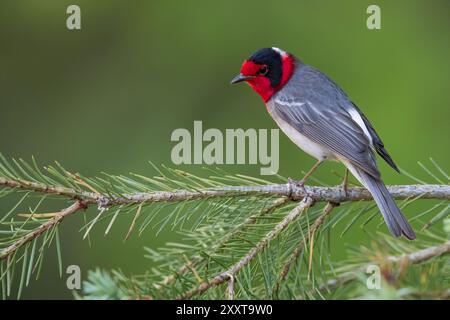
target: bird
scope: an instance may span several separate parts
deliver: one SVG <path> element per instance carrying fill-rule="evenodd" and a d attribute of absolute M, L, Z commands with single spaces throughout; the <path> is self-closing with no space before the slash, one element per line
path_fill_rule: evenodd
<path fill-rule="evenodd" d="M 382 180 L 376 161 L 375 151 L 396 171 L 400 172 L 398 168 L 387 151 L 380 137 L 366 116 L 340 87 L 330 77 L 291 54 L 277 47 L 260 48 L 243 62 L 239 73 L 231 80 L 231 84 L 246 82 L 262 98 L 269 114 L 284 133 L 302 150 L 318 160 L 298 183 L 301 187 L 324 160 L 338 161 L 345 165 L 346 171 L 343 184 L 346 193 L 348 170 L 371 193 L 392 235 L 396 237 L 404 236 L 411 241 L 417 237 L 411 226 L 398 207 Z"/>

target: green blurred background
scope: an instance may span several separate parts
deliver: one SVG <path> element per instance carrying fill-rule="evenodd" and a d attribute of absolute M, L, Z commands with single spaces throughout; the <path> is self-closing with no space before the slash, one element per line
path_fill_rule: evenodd
<path fill-rule="evenodd" d="M 449 171 L 450 67 L 448 62 L 450 49 L 450 1 L 445 1 L 203 1 L 12 1 L 0 0 L 0 130 L 1 152 L 7 156 L 29 158 L 34 154 L 42 165 L 58 160 L 68 169 L 89 176 L 103 171 L 115 174 L 126 174 L 131 171 L 150 175 L 154 173 L 147 161 L 171 165 L 170 152 L 174 144 L 170 140 L 171 132 L 178 127 L 192 129 L 194 120 L 202 120 L 204 128 L 276 128 L 256 94 L 246 86 L 230 86 L 229 81 L 239 69 L 241 62 L 259 47 L 277 46 L 293 53 L 325 72 L 340 84 L 371 120 L 383 139 L 389 151 L 400 167 L 430 181 L 416 163 L 431 156 Z M 61 229 L 64 266 L 77 263 L 86 277 L 87 270 L 97 267 L 122 269 L 126 274 L 142 273 L 152 266 L 143 256 L 143 246 L 158 247 L 168 240 L 176 239 L 175 233 L 168 230 L 156 238 L 150 229 L 139 238 L 136 234 L 124 243 L 124 237 L 132 217 L 119 220 L 107 237 L 103 237 L 104 225 L 94 228 L 91 247 L 78 231 L 84 220 L 79 216 L 65 220 Z M 71 298 L 72 294 L 57 274 L 56 251 L 49 249 L 42 276 L 25 290 L 23 298 Z M 300 151 L 282 134 L 280 140 L 280 175 L 297 177 L 315 161 Z M 346 245 L 368 242 L 364 233 L 357 230 L 335 241 L 335 258 L 344 257 Z M 82 30 L 69 32 L 66 27 L 66 9 L 71 3 L 81 6 Z M 378 4 L 381 8 L 382 30 L 368 30 L 366 26 L 368 4 Z M 325 165 L 315 176 L 331 185 L 339 181 L 332 171 L 344 172 L 342 167 L 334 163 Z M 386 184 L 412 183 L 407 176 L 397 174 L 384 163 L 379 162 Z M 257 176 L 260 165 L 227 167 L 230 171 Z M 423 208 L 420 203 L 405 210 L 410 217 Z M 1 201 L 0 211 L 9 211 L 11 202 Z M 200 167 L 192 165 L 183 167 L 197 173 Z M 96 211 L 90 210 L 87 217 L 91 219 Z"/>

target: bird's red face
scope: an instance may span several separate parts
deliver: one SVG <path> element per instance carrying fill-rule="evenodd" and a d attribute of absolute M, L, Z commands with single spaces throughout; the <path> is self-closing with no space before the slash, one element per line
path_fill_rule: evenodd
<path fill-rule="evenodd" d="M 286 84 L 292 75 L 295 67 L 295 58 L 291 55 L 277 48 L 265 48 L 257 51 L 247 60 L 242 65 L 240 73 L 230 83 L 236 83 L 244 81 L 248 83 L 262 98 L 266 102 L 279 90 Z"/>

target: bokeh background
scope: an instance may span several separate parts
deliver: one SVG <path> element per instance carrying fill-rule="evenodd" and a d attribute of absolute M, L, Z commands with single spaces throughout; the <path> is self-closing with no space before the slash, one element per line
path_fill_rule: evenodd
<path fill-rule="evenodd" d="M 260 47 L 277 46 L 293 53 L 325 72 L 340 84 L 371 120 L 383 139 L 389 151 L 400 167 L 430 181 L 416 163 L 432 157 L 449 171 L 450 69 L 450 1 L 366 1 L 362 0 L 344 1 L 129 1 L 106 0 L 46 1 L 12 1 L 0 0 L 0 151 L 8 157 L 22 157 L 29 160 L 32 154 L 44 165 L 58 159 L 68 170 L 91 176 L 103 171 L 115 174 L 126 174 L 131 171 L 149 175 L 155 174 L 147 160 L 171 166 L 170 152 L 174 144 L 169 138 L 175 128 L 192 128 L 194 120 L 202 120 L 205 128 L 275 128 L 258 96 L 246 86 L 230 86 L 229 81 L 238 71 L 243 60 Z M 153 266 L 144 256 L 143 245 L 155 248 L 167 241 L 177 239 L 177 234 L 168 230 L 156 238 L 150 229 L 140 237 L 134 235 L 127 242 L 122 241 L 132 218 L 119 220 L 106 238 L 102 225 L 93 229 L 90 246 L 79 231 L 83 224 L 82 215 L 65 220 L 61 231 L 64 266 L 77 263 L 86 277 L 87 270 L 97 267 L 122 269 L 126 274 L 142 273 Z M 56 250 L 50 249 L 47 254 L 42 276 L 25 290 L 23 298 L 64 299 L 73 297 L 57 273 Z M 280 174 L 295 177 L 312 165 L 314 160 L 300 151 L 284 136 L 280 134 Z M 347 245 L 368 242 L 365 233 L 355 230 L 334 242 L 334 259 L 345 257 Z M 70 31 L 66 28 L 66 9 L 71 3 L 81 6 L 82 30 Z M 368 4 L 378 4 L 381 8 L 382 29 L 371 31 L 366 26 Z M 332 171 L 344 171 L 339 164 L 326 164 L 315 176 L 331 185 L 340 181 Z M 384 163 L 379 162 L 386 184 L 412 183 L 407 176 L 397 174 Z M 225 167 L 231 171 L 255 176 L 259 174 L 259 165 L 237 165 Z M 422 210 L 420 203 L 405 210 L 410 217 Z M 9 211 L 11 202 L 1 201 L 0 211 Z M 201 166 L 191 165 L 183 168 L 197 173 Z M 87 216 L 92 218 L 96 211 L 90 210 Z"/>

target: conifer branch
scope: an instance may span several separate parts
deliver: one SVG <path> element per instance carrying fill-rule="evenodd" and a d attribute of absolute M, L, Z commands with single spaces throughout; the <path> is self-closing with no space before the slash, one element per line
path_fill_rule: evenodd
<path fill-rule="evenodd" d="M 346 205 L 330 218 L 326 219 L 338 203 L 368 201 L 373 199 L 368 191 L 360 187 L 349 188 L 346 192 L 340 187 L 307 186 L 303 188 L 291 181 L 281 184 L 239 174 L 233 175 L 218 169 L 206 178 L 163 166 L 161 170 L 154 166 L 160 175 L 150 177 L 134 174 L 129 176 L 103 174 L 99 177 L 88 178 L 66 170 L 58 163 L 41 171 L 34 161 L 31 165 L 20 159 L 10 163 L 0 153 L 0 197 L 11 195 L 15 202 L 14 207 L 0 218 L 0 286 L 4 297 L 9 295 L 14 272 L 20 273 L 18 297 L 23 286 L 27 286 L 32 273 L 39 275 L 46 248 L 55 241 L 60 272 L 62 272 L 61 247 L 57 226 L 64 218 L 89 207 L 96 207 L 99 211 L 82 229 L 86 237 L 96 224 L 109 220 L 105 233 L 107 234 L 118 217 L 135 214 L 125 239 L 136 229 L 141 233 L 149 227 L 158 229 L 156 235 L 167 226 L 182 233 L 183 241 L 170 243 L 161 248 L 146 248 L 148 258 L 154 261 L 158 267 L 136 280 L 114 271 L 111 278 L 106 272 L 93 275 L 90 297 L 140 297 L 189 299 L 208 291 L 205 297 L 214 297 L 221 292 L 213 287 L 226 284 L 225 296 L 230 299 L 238 298 L 269 297 L 291 298 L 306 297 L 312 289 L 311 297 L 330 286 L 356 279 L 354 273 L 344 273 L 356 267 L 352 262 L 338 273 L 338 277 L 327 282 L 328 276 L 335 269 L 334 262 L 330 261 L 326 242 L 328 231 L 342 221 L 346 226 L 341 236 L 362 216 L 376 205 Z M 418 185 L 388 186 L 389 190 L 395 199 L 404 200 L 404 206 L 418 199 L 437 199 L 442 200 L 425 211 L 415 214 L 414 220 L 424 217 L 429 221 L 426 227 L 443 220 L 447 230 L 450 187 L 437 178 L 437 184 L 425 184 L 416 179 Z M 442 237 L 436 234 L 432 242 L 410 245 L 389 237 L 394 252 L 379 255 L 387 261 L 404 263 L 405 259 L 396 260 L 397 254 L 428 247 L 406 257 L 414 264 L 448 252 L 448 247 L 434 246 Z M 308 243 L 310 258 L 302 260 L 298 274 L 288 273 Z M 50 213 L 48 202 L 61 204 L 72 200 L 72 205 L 62 210 Z M 322 208 L 312 209 L 302 217 L 304 211 L 320 201 L 327 204 Z M 361 225 L 366 224 L 379 214 L 373 211 Z M 314 288 L 319 276 L 324 286 Z M 320 267 L 312 267 L 312 262 L 317 260 Z M 291 286 L 285 281 L 288 277 L 295 285 Z M 445 172 L 433 162 L 439 172 Z M 44 201 L 46 209 L 39 209 Z M 287 284 L 280 290 L 283 280 Z M 367 259 L 357 265 L 365 265 Z"/>
<path fill-rule="evenodd" d="M 54 194 L 76 200 L 78 204 L 87 207 L 95 204 L 100 208 L 108 208 L 114 206 L 164 202 L 168 203 L 202 199 L 250 196 L 281 196 L 295 200 L 304 199 L 306 195 L 315 202 L 341 203 L 349 201 L 368 200 L 373 199 L 366 189 L 359 187 L 349 188 L 345 194 L 340 187 L 323 187 L 311 186 L 299 187 L 295 183 L 247 186 L 228 186 L 193 190 L 179 189 L 171 191 L 138 192 L 119 196 L 114 196 L 72 188 L 45 184 L 21 179 L 17 180 L 0 177 L 0 185 L 10 188 L 27 190 L 47 194 Z M 425 199 L 441 199 L 446 200 L 450 199 L 450 185 L 398 185 L 387 187 L 395 199 L 406 199 L 418 197 Z M 47 221 L 37 229 L 25 235 L 0 253 L 0 260 L 5 258 L 29 241 L 37 237 L 53 225 L 59 223 L 64 216 L 77 212 L 79 208 L 67 214 L 67 210 L 73 206 L 63 210 L 53 219 Z M 171 276 L 162 282 L 167 285 L 175 277 Z M 189 269 L 182 266 L 180 275 Z M 251 224 L 254 218 L 250 217 L 248 222 L 243 224 Z"/>
<path fill-rule="evenodd" d="M 229 186 L 199 189 L 195 190 L 179 189 L 171 191 L 139 192 L 124 195 L 120 197 L 107 195 L 64 187 L 48 185 L 24 180 L 15 180 L 0 177 L 0 185 L 43 193 L 54 194 L 75 199 L 81 200 L 87 205 L 97 204 L 101 207 L 108 207 L 133 204 L 166 202 L 168 203 L 211 198 L 216 198 L 263 195 L 270 196 L 282 196 L 289 197 L 295 200 L 300 200 L 307 196 L 311 197 L 316 202 L 328 202 L 339 203 L 351 201 L 371 200 L 372 196 L 365 188 L 359 187 L 349 188 L 345 193 L 340 186 L 330 187 L 307 186 L 303 187 L 298 186 L 294 183 L 280 184 L 245 186 Z M 388 190 L 395 199 L 399 200 L 418 197 L 425 199 L 435 199 L 450 200 L 450 185 L 426 184 L 428 185 L 394 185 L 388 186 Z"/>

